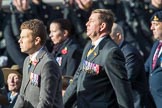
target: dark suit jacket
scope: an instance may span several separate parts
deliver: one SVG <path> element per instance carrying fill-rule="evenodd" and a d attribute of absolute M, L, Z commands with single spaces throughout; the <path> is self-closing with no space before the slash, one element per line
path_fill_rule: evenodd
<path fill-rule="evenodd" d="M 63 75 L 73 76 L 75 72 L 79 65 L 81 57 L 82 52 L 82 48 L 80 46 L 73 38 L 70 38 L 68 39 L 62 43 L 60 48 L 59 48 L 57 52 L 55 52 L 54 56 L 55 60 L 56 58 L 62 72 L 62 76 Z M 67 53 L 63 54 L 62 52 L 63 50 L 67 50 Z"/>
<path fill-rule="evenodd" d="M 145 69 L 146 71 L 149 75 L 149 84 L 151 93 L 153 97 L 153 99 L 155 103 L 157 108 L 161 108 L 162 106 L 162 55 L 161 53 L 158 59 L 155 67 L 153 71 L 152 67 L 152 63 L 154 54 L 158 45 L 159 41 L 156 41 L 153 46 L 151 51 L 150 55 L 145 64 Z"/>
<path fill-rule="evenodd" d="M 12 103 L 9 103 L 8 107 L 6 108 L 13 108 L 16 102 L 18 95 L 18 94 L 13 98 Z M 8 101 L 10 102 L 11 100 L 10 101 L 11 92 L 8 92 L 7 96 L 8 94 Z"/>
<path fill-rule="evenodd" d="M 131 90 L 130 82 L 128 81 L 127 74 L 124 61 L 125 61 L 124 57 L 121 51 L 117 45 L 111 40 L 109 36 L 106 36 L 99 44 L 95 49 L 93 53 L 87 58 L 87 53 L 91 45 L 88 43 L 85 48 L 83 54 L 81 62 L 74 77 L 73 82 L 68 87 L 66 91 L 63 100 L 64 98 L 64 104 L 65 108 L 70 108 L 71 104 L 75 99 L 76 97 L 77 99 L 77 104 L 78 108 L 120 108 L 118 107 L 125 108 L 133 108 L 133 104 Z"/>
<path fill-rule="evenodd" d="M 34 67 L 33 64 L 30 70 L 29 59 L 29 55 L 25 60 L 23 70 L 23 78 L 19 96 L 15 104 L 14 108 L 63 108 L 62 99 L 62 93 L 61 91 L 62 87 L 61 74 L 59 70 L 58 66 L 56 62 L 54 62 L 52 55 L 50 55 L 47 51 L 47 49 L 43 48 L 38 54 L 36 58 L 38 62 Z M 33 81 L 37 82 L 39 83 L 33 83 Z M 33 74 L 30 73 L 34 72 L 33 73 Z M 34 78 L 34 80 L 31 79 Z"/>
<path fill-rule="evenodd" d="M 146 101 L 148 97 L 147 94 L 148 96 L 148 90 L 149 92 L 148 85 L 146 77 L 146 74 L 144 68 L 144 64 L 142 56 L 140 54 L 137 49 L 129 44 L 125 41 L 120 45 L 121 50 L 123 53 L 126 60 L 126 64 L 125 64 L 127 72 L 128 72 L 128 78 L 131 82 L 133 93 L 132 91 L 134 99 L 134 104 L 135 108 L 144 108 L 145 105 L 145 108 L 148 104 L 148 102 Z"/>

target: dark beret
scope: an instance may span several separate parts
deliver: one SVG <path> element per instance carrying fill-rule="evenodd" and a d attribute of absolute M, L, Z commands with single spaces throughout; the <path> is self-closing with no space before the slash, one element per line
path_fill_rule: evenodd
<path fill-rule="evenodd" d="M 151 18 L 151 21 L 157 21 L 162 22 L 162 11 L 158 11 L 154 13 Z"/>

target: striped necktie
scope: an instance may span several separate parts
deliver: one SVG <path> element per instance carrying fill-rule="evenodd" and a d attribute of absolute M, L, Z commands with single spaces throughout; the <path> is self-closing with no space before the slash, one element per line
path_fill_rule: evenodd
<path fill-rule="evenodd" d="M 162 42 L 160 43 L 158 44 L 160 45 L 158 45 L 155 53 L 153 58 L 152 69 L 154 69 L 157 61 L 158 60 L 158 56 L 161 48 L 162 46 Z"/>
<path fill-rule="evenodd" d="M 95 45 L 91 45 L 91 46 L 87 54 L 87 58 L 94 50 Z"/>

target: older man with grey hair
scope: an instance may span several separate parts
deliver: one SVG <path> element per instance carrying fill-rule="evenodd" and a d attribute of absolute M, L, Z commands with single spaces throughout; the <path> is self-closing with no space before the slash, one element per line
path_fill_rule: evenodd
<path fill-rule="evenodd" d="M 133 95 L 134 107 L 137 108 L 147 108 L 150 106 L 147 106 L 148 104 L 147 98 L 146 97 L 148 93 L 148 87 L 146 78 L 146 74 L 144 68 L 144 64 L 143 59 L 138 50 L 127 42 L 125 41 L 124 34 L 122 27 L 119 24 L 115 23 L 114 22 L 110 36 L 114 40 L 116 44 L 117 43 L 124 55 L 126 61 L 125 64 L 126 69 L 128 74 L 128 78 L 131 82 L 132 90 L 133 90 L 132 95 Z"/>

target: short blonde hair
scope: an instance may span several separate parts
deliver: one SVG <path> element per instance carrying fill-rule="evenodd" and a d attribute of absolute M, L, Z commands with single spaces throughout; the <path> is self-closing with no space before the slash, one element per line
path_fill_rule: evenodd
<path fill-rule="evenodd" d="M 99 19 L 101 22 L 105 22 L 107 24 L 107 28 L 111 33 L 111 29 L 114 22 L 114 13 L 109 9 L 96 9 L 92 11 L 92 15 L 94 13 L 99 13 L 100 14 Z"/>
<path fill-rule="evenodd" d="M 115 23 L 113 23 L 112 30 L 111 34 L 113 35 L 117 33 L 120 33 L 123 38 L 124 38 L 124 32 L 122 28 L 119 24 Z"/>

